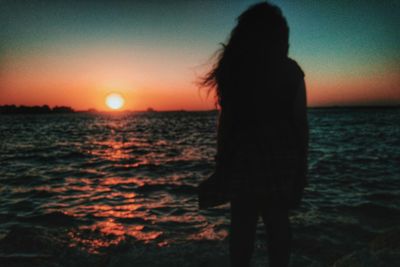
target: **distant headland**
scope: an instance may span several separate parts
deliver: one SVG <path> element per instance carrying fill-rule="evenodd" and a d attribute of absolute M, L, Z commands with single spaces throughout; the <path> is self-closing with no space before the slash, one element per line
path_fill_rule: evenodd
<path fill-rule="evenodd" d="M 48 105 L 36 106 L 28 106 L 20 105 L 22 106 L 10 105 L 2 105 L 4 106 L 0 106 L 0 114 L 50 114 L 54 113 L 58 114 L 63 113 L 72 113 L 76 112 L 70 107 L 66 106 L 56 106 L 52 108 L 51 109 Z"/>

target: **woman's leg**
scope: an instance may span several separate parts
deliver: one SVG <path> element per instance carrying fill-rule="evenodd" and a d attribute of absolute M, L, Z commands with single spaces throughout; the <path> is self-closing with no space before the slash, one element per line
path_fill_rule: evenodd
<path fill-rule="evenodd" d="M 291 231 L 290 222 L 287 209 L 278 207 L 264 207 L 262 214 L 263 220 L 266 227 L 267 234 L 267 238 L 269 254 L 269 267 L 284 267 L 289 266 L 292 236 Z"/>
<path fill-rule="evenodd" d="M 231 266 L 244 267 L 249 266 L 254 247 L 255 236 L 257 224 L 258 217 L 258 213 L 256 205 L 252 202 L 247 199 L 236 199 L 231 202 L 231 212 L 230 239 L 230 252 Z"/>

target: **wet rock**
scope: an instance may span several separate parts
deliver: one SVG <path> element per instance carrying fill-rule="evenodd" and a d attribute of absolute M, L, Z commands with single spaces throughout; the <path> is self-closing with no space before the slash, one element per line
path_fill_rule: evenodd
<path fill-rule="evenodd" d="M 388 230 L 383 233 L 378 235 L 370 242 L 368 247 L 354 252 L 341 258 L 334 263 L 333 267 L 394 267 L 399 266 L 400 260 L 400 228 L 396 227 Z"/>
<path fill-rule="evenodd" d="M 108 258 L 104 256 L 90 255 L 76 248 L 71 248 L 67 233 L 67 229 L 62 228 L 58 228 L 51 230 L 38 227 L 31 227 L 13 226 L 5 237 L 0 240 L 0 266 L 15 267 L 37 266 L 46 267 L 82 267 L 97 266 L 99 267 L 106 266 L 108 262 Z"/>

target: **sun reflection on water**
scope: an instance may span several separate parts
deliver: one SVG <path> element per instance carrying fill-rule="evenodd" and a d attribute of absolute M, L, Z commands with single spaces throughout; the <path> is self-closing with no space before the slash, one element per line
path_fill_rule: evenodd
<path fill-rule="evenodd" d="M 167 133 L 155 123 L 146 124 L 132 132 L 133 123 L 128 125 L 123 115 L 116 115 L 108 118 L 100 117 L 98 121 L 88 125 L 86 131 L 92 133 L 76 140 L 73 144 L 78 151 L 70 157 L 71 164 L 55 171 L 61 175 L 55 184 L 38 186 L 34 189 L 44 193 L 54 194 L 54 204 L 41 206 L 46 210 L 59 212 L 62 207 L 62 215 L 76 222 L 69 230 L 70 246 L 79 248 L 92 253 L 101 253 L 108 248 L 129 242 L 151 243 L 163 248 L 181 238 L 188 239 L 225 239 L 224 233 L 213 229 L 213 225 L 208 223 L 205 217 L 197 212 L 194 208 L 193 194 L 197 177 L 192 177 L 192 172 L 176 172 L 189 167 L 186 162 L 204 160 L 203 152 L 192 146 L 193 141 L 186 138 L 175 140 L 176 135 L 172 133 L 171 137 L 161 137 Z M 192 228 L 198 227 L 206 229 L 198 235 Z M 148 135 L 146 127 L 153 127 L 154 133 Z M 170 192 L 175 189 L 181 196 Z"/>

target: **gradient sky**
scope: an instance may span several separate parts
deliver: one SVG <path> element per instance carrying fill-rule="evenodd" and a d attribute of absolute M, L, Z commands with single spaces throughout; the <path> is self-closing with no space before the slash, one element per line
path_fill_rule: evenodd
<path fill-rule="evenodd" d="M 151 107 L 157 110 L 183 109 L 196 110 L 214 108 L 212 96 L 207 99 L 205 91 L 199 91 L 196 82 L 212 63 L 211 56 L 227 38 L 235 23 L 235 18 L 250 5 L 259 1 L 80 1 L 73 0 L 65 1 L 10 1 L 0 0 L 0 104 L 35 105 L 67 105 L 79 110 L 91 108 L 106 109 L 104 98 L 110 92 L 121 92 L 126 100 L 126 109 L 141 110 Z M 282 1 L 269 1 L 276 4 L 282 9 L 291 29 L 290 44 L 290 56 L 299 62 L 306 74 L 309 106 L 400 104 L 400 1 L 393 0 L 377 1 L 372 0 L 356 1 Z"/>

